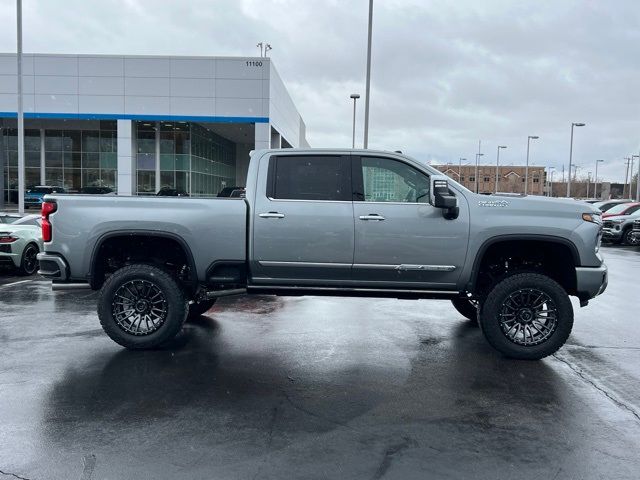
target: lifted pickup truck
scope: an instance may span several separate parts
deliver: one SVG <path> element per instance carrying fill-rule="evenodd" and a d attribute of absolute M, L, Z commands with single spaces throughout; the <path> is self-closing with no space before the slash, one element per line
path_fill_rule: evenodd
<path fill-rule="evenodd" d="M 367 150 L 285 150 L 259 150 L 251 155 L 245 198 L 162 198 L 47 195 L 42 209 L 45 252 L 39 254 L 40 274 L 54 280 L 54 286 L 83 283 L 99 291 L 98 314 L 104 331 L 119 344 L 132 349 L 152 348 L 176 336 L 187 316 L 206 312 L 218 297 L 232 294 L 325 295 L 449 299 L 460 313 L 479 325 L 489 344 L 510 358 L 539 359 L 555 352 L 568 339 L 574 319 L 570 295 L 578 297 L 583 306 L 607 287 L 607 269 L 600 254 L 601 213 L 586 203 L 540 197 L 477 195 L 424 164 L 401 154 Z"/>

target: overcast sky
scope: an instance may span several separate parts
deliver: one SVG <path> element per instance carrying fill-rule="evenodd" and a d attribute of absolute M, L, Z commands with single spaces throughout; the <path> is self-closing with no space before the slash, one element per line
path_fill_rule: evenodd
<path fill-rule="evenodd" d="M 481 1 L 375 0 L 374 15 L 370 136 L 370 147 L 391 150 L 399 149 L 429 163 L 457 163 L 461 156 L 473 161 L 481 138 L 485 163 L 495 163 L 497 144 L 509 146 L 501 152 L 501 163 L 524 164 L 528 134 L 541 136 L 531 146 L 531 164 L 568 168 L 570 122 L 583 122 L 588 125 L 575 131 L 574 162 L 581 166 L 578 176 L 595 169 L 595 159 L 605 159 L 598 172 L 604 179 L 621 181 L 625 175 L 624 157 L 640 152 L 640 3 L 636 0 L 593 0 Z M 267 41 L 274 47 L 271 56 L 307 124 L 308 139 L 312 146 L 350 146 L 352 105 L 348 95 L 356 91 L 363 96 L 358 105 L 357 142 L 362 143 L 368 0 L 319 1 L 313 0 L 153 0 L 24 0 L 24 52 L 183 55 L 258 55 L 257 41 Z M 15 0 L 0 0 L 0 51 L 15 52 Z"/>

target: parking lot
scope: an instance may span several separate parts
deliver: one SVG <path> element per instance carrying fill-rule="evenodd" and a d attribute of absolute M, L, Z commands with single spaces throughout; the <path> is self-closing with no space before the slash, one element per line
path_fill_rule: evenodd
<path fill-rule="evenodd" d="M 54 479 L 161 478 L 179 479 L 246 478 L 549 478 L 637 478 L 640 468 L 640 328 L 638 313 L 640 249 L 608 246 L 603 250 L 610 270 L 609 289 L 586 308 L 576 308 L 576 323 L 568 344 L 554 356 L 538 362 L 508 360 L 495 354 L 478 331 L 446 302 L 381 299 L 238 297 L 221 300 L 206 316 L 188 324 L 179 338 L 163 350 L 140 352 L 125 351 L 102 333 L 95 311 L 95 293 L 88 290 L 52 293 L 48 281 L 0 274 L 0 478 Z"/>

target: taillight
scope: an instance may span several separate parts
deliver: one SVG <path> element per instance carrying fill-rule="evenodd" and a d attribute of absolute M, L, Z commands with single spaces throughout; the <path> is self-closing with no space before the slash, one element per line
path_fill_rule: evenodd
<path fill-rule="evenodd" d="M 57 204 L 53 202 L 43 202 L 41 210 L 42 220 L 42 237 L 44 242 L 50 242 L 52 238 L 52 228 L 51 224 L 49 220 L 49 215 L 57 210 Z"/>
<path fill-rule="evenodd" d="M 17 239 L 18 238 L 10 235 L 0 235 L 0 244 L 6 244 L 15 242 Z"/>

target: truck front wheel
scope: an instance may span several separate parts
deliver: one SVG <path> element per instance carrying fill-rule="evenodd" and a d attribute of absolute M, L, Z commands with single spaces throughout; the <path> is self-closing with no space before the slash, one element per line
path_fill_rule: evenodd
<path fill-rule="evenodd" d="M 510 276 L 495 285 L 488 295 L 482 307 L 479 318 L 482 331 L 489 344 L 508 357 L 519 359 L 538 360 L 554 353 L 565 343 L 571 332 L 573 324 L 573 310 L 568 294 L 556 281 L 544 275 L 532 273 L 523 273 Z"/>
<path fill-rule="evenodd" d="M 103 329 L 112 340 L 129 349 L 147 349 L 156 347 L 173 338 L 181 329 L 188 313 L 188 306 L 181 288 L 171 276 L 159 268 L 149 265 L 131 265 L 118 270 L 106 280 L 99 293 L 98 302 L 98 315 Z"/>

